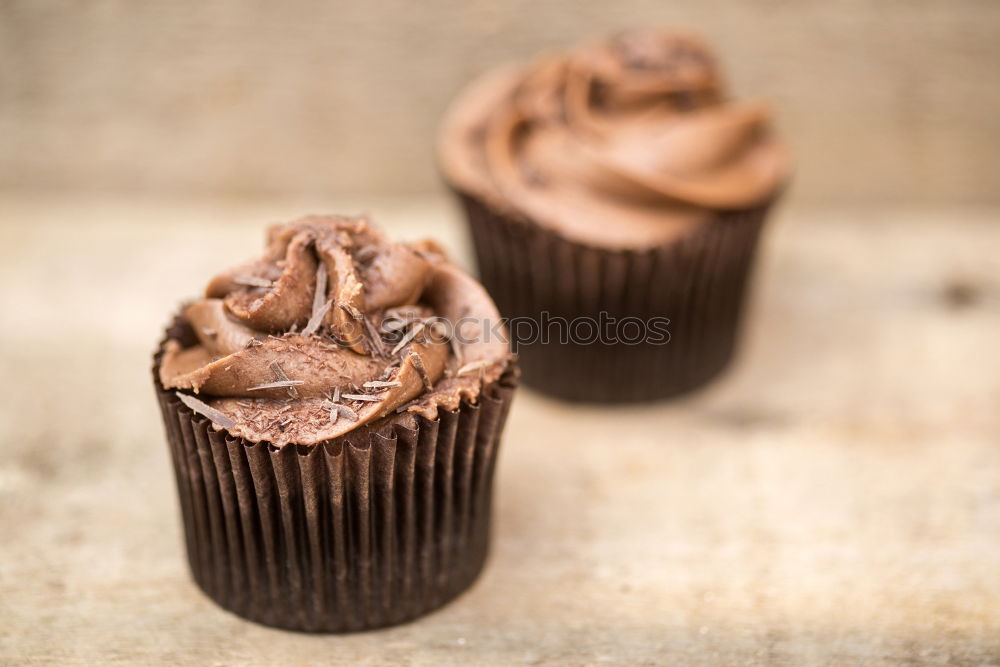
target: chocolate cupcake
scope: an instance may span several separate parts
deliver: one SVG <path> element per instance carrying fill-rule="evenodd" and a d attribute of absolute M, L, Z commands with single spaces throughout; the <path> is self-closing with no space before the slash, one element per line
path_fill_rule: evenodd
<path fill-rule="evenodd" d="M 638 31 L 531 64 L 494 71 L 472 84 L 452 106 L 443 125 L 438 151 L 444 177 L 463 204 L 472 233 L 482 281 L 505 316 L 518 322 L 511 329 L 527 384 L 568 399 L 614 402 L 668 397 L 694 389 L 718 374 L 729 362 L 735 346 L 748 279 L 764 217 L 788 178 L 787 152 L 771 132 L 769 112 L 761 104 L 729 102 L 713 54 L 700 38 L 670 31 Z"/>
<path fill-rule="evenodd" d="M 517 377 L 505 337 L 495 335 L 499 314 L 483 287 L 452 265 L 432 242 L 410 245 L 391 242 L 366 219 L 309 217 L 270 229 L 264 256 L 213 278 L 203 298 L 182 308 L 154 358 L 154 378 L 176 475 L 189 562 L 196 583 L 219 605 L 251 620 L 286 629 L 329 632 L 361 630 L 402 622 L 438 607 L 467 588 L 480 572 L 488 550 L 492 480 L 498 445 Z"/>

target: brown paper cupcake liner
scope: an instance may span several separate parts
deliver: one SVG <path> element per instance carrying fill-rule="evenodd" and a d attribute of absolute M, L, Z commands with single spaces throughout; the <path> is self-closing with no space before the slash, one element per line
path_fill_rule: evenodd
<path fill-rule="evenodd" d="M 664 344 L 638 343 L 593 344 L 517 341 L 520 367 L 526 385 L 565 399 L 606 403 L 639 401 L 670 397 L 696 389 L 720 373 L 729 363 L 737 341 L 744 302 L 759 235 L 771 202 L 743 212 L 721 212 L 693 233 L 671 243 L 648 250 L 612 250 L 586 246 L 567 239 L 530 220 L 501 213 L 478 198 L 459 192 L 472 232 L 481 280 L 505 317 L 540 321 L 542 312 L 569 321 L 582 317 L 597 318 L 602 310 L 611 317 L 668 318 L 669 342 Z"/>
<path fill-rule="evenodd" d="M 482 569 L 489 547 L 492 484 L 498 446 L 516 383 L 514 368 L 484 388 L 476 405 L 465 402 L 455 411 L 440 409 L 436 420 L 418 417 L 415 429 L 387 423 L 351 440 L 349 435 L 320 445 L 274 447 L 266 443 L 253 443 L 214 429 L 210 421 L 190 410 L 158 381 L 159 354 L 154 364 L 154 378 L 176 477 L 188 559 L 195 582 L 220 606 L 248 619 L 278 628 L 314 632 L 359 631 L 405 622 L 441 606 L 469 587 Z"/>

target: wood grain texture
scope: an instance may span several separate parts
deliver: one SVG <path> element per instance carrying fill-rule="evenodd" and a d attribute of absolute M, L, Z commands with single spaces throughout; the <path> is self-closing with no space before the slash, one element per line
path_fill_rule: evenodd
<path fill-rule="evenodd" d="M 0 377 L 0 664 L 490 664 L 995 664 L 1000 653 L 1000 357 L 995 350 L 1000 323 L 1000 236 L 995 209 L 922 211 L 784 209 L 767 237 L 746 342 L 739 363 L 710 389 L 680 402 L 601 411 L 568 405 L 523 390 L 515 400 L 498 467 L 494 550 L 481 579 L 453 604 L 410 625 L 362 635 L 323 637 L 286 633 L 247 623 L 215 607 L 191 582 L 185 563 L 174 484 L 149 376 L 150 353 L 175 303 L 197 292 L 215 269 L 256 253 L 264 223 L 304 211 L 358 210 L 348 201 L 298 199 L 256 202 L 7 198 L 0 199 Z M 466 246 L 452 208 L 437 201 L 380 200 L 371 210 L 394 234 L 413 239 L 429 233 L 464 254 Z"/>
<path fill-rule="evenodd" d="M 803 200 L 932 203 L 997 202 L 1000 190 L 1000 89 L 995 84 L 1000 52 L 1000 3 L 990 0 L 866 2 L 862 0 L 754 0 L 743 2 L 620 0 L 613 2 L 562 0 L 436 0 L 415 6 L 407 0 L 362 2 L 299 0 L 251 7 L 237 0 L 211 2 L 10 0 L 0 3 L 0 186 L 123 189 L 177 193 L 269 193 L 426 192 L 439 187 L 431 148 L 437 124 L 447 103 L 464 84 L 488 68 L 630 26 L 676 24 L 701 30 L 718 45 L 738 97 L 771 100 L 798 162 L 794 194 Z"/>

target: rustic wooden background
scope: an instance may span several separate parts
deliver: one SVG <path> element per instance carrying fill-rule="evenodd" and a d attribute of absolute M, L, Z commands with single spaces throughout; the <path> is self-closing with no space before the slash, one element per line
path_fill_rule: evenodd
<path fill-rule="evenodd" d="M 814 0 L 551 2 L 465 0 L 247 3 L 101 0 L 0 0 L 0 634 L 0 665 L 427 664 L 705 664 L 1000 664 L 1000 128 L 1000 4 L 993 0 Z M 219 610 L 198 591 L 187 573 L 169 462 L 149 378 L 150 354 L 170 311 L 218 269 L 258 253 L 264 224 L 310 212 L 372 212 L 395 236 L 439 238 L 468 264 L 468 245 L 455 208 L 442 195 L 431 152 L 434 125 L 452 93 L 483 68 L 621 26 L 680 22 L 717 40 L 739 94 L 770 98 L 798 159 L 797 179 L 765 240 L 743 352 L 731 371 L 709 389 L 681 401 L 601 412 L 519 392 L 499 461 L 494 554 L 474 588 L 438 613 L 396 629 L 344 637 L 312 637 L 260 628 Z"/>
<path fill-rule="evenodd" d="M 222 612 L 198 591 L 187 573 L 170 465 L 149 378 L 150 352 L 173 305 L 196 292 L 215 269 L 256 253 L 265 223 L 304 210 L 357 210 L 357 202 L 300 199 L 253 204 L 24 196 L 0 198 L 0 313 L 0 444 L 0 664 L 312 664 L 511 665 L 652 664 L 987 665 L 1000 661 L 1000 329 L 1000 231 L 996 209 L 783 211 L 769 235 L 744 352 L 731 372 L 707 390 L 680 402 L 606 410 L 577 408 L 523 390 L 516 399 L 500 455 L 493 555 L 475 588 L 439 612 L 400 628 L 346 637 L 312 637 L 261 628 Z M 396 234 L 413 239 L 431 233 L 460 254 L 465 246 L 453 209 L 438 201 L 375 201 L 371 207 Z"/>
<path fill-rule="evenodd" d="M 0 3 L 0 186 L 245 194 L 427 192 L 439 187 L 431 149 L 436 125 L 447 102 L 463 84 L 488 67 L 629 26 L 676 24 L 698 29 L 717 42 L 738 96 L 771 99 L 800 164 L 793 196 L 818 201 L 996 202 L 1000 187 L 1000 89 L 996 80 L 1000 54 L 1000 4 L 993 0 L 748 0 L 744 1 L 562 0 L 373 0 L 294 0 L 250 6 L 239 0 L 200 2 L 101 0 L 5 0 Z"/>

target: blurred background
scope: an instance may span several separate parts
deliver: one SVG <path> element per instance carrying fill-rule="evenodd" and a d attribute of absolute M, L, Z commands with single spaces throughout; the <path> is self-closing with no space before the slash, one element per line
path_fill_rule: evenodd
<path fill-rule="evenodd" d="M 408 664 L 412 665 L 525 664 L 996 664 L 1000 651 L 1000 446 L 1000 8 L 998 0 L 422 0 L 318 1 L 0 0 L 0 339 L 0 664 Z M 254 626 L 218 610 L 192 585 L 184 558 L 174 484 L 149 376 L 150 355 L 176 305 L 198 293 L 216 271 L 259 255 L 265 224 L 313 212 L 369 212 L 397 238 L 438 238 L 463 265 L 472 265 L 464 227 L 437 174 L 432 146 L 441 114 L 460 87 L 489 67 L 635 26 L 673 24 L 702 31 L 718 49 L 735 97 L 768 99 L 797 162 L 793 184 L 765 233 L 740 356 L 726 374 L 704 391 L 677 401 L 597 410 L 519 390 L 498 464 L 493 555 L 480 581 L 457 602 L 412 625 L 347 637 L 305 637 Z"/>
<path fill-rule="evenodd" d="M 992 0 L 750 0 L 741 2 L 621 0 L 602 2 L 511 0 L 379 0 L 372 2 L 304 0 L 249 5 L 242 1 L 4 0 L 0 4 L 0 187 L 252 196 L 346 193 L 407 195 L 441 191 L 431 147 L 438 122 L 449 100 L 466 82 L 489 67 L 632 26 L 662 24 L 686 26 L 703 32 L 718 48 L 736 96 L 770 99 L 798 160 L 795 201 L 936 204 L 996 202 L 1000 196 L 1000 4 Z"/>

